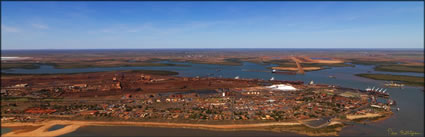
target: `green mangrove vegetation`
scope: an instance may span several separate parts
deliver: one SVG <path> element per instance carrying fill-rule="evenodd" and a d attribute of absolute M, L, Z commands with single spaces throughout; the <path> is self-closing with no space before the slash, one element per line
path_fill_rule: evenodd
<path fill-rule="evenodd" d="M 367 74 L 364 73 L 360 74 L 356 74 L 356 76 L 358 76 L 372 79 L 379 80 L 394 81 L 398 81 L 408 85 L 415 86 L 424 86 L 424 77 L 412 76 L 400 75 L 382 74 Z"/>

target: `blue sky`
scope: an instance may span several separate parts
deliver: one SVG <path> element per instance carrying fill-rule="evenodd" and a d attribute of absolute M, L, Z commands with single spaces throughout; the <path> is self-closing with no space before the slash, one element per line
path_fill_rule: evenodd
<path fill-rule="evenodd" d="M 423 48 L 424 42 L 424 2 L 2 2 L 1 17 L 2 49 L 105 49 L 128 48 Z"/>

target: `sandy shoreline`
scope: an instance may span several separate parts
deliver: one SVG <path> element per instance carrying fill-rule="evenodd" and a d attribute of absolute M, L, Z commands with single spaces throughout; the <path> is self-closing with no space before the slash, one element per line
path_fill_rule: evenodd
<path fill-rule="evenodd" d="M 237 129 L 241 130 L 248 129 L 263 127 L 282 126 L 292 126 L 305 125 L 301 122 L 276 122 L 266 123 L 244 124 L 223 124 L 219 125 L 203 124 L 176 123 L 154 122 L 141 122 L 119 121 L 82 121 L 60 120 L 50 120 L 36 123 L 2 123 L 1 127 L 11 127 L 34 126 L 42 126 L 34 130 L 30 131 L 23 132 L 23 130 L 12 130 L 11 132 L 1 135 L 6 137 L 13 136 L 44 136 L 49 137 L 54 136 L 58 136 L 73 132 L 79 128 L 85 126 L 143 126 L 154 127 L 177 128 L 182 128 L 205 129 L 216 130 Z M 372 118 L 376 117 L 383 116 L 383 114 L 378 114 L 369 113 L 362 115 L 347 115 L 347 119 L 351 120 L 365 118 Z M 65 127 L 57 130 L 52 131 L 48 131 L 48 129 L 55 125 L 66 125 Z M 303 134 L 312 136 L 317 135 L 306 132 L 298 131 L 292 131 L 295 133 Z M 339 120 L 330 122 L 327 126 L 342 124 Z M 324 136 L 330 133 L 322 133 Z M 291 132 L 290 130 L 287 131 Z"/>
<path fill-rule="evenodd" d="M 358 119 L 365 118 L 372 118 L 376 117 L 383 116 L 382 114 L 371 113 L 367 113 L 363 115 L 347 115 L 346 118 L 350 120 Z"/>
<path fill-rule="evenodd" d="M 35 130 L 27 132 L 12 131 L 1 136 L 57 136 L 69 133 L 74 131 L 83 126 L 145 126 L 166 127 L 170 127 L 193 128 L 202 128 L 223 129 L 232 129 L 251 128 L 256 127 L 279 126 L 284 126 L 301 125 L 301 123 L 295 122 L 277 122 L 269 123 L 247 124 L 238 124 L 218 125 L 198 124 L 176 123 L 147 122 L 117 122 L 95 121 L 76 121 L 54 120 L 38 123 L 2 123 L 2 127 L 30 126 L 43 126 Z M 51 127 L 55 125 L 68 125 L 63 128 L 57 130 L 51 131 L 46 131 Z"/>
<path fill-rule="evenodd" d="M 271 68 L 277 70 L 290 71 L 296 71 L 300 70 L 296 67 L 273 67 Z M 310 71 L 323 69 L 320 67 L 303 67 L 303 70 Z"/>
<path fill-rule="evenodd" d="M 30 59 L 33 57 L 3 57 L 2 55 L 1 59 L 2 61 L 13 60 L 19 60 Z"/>

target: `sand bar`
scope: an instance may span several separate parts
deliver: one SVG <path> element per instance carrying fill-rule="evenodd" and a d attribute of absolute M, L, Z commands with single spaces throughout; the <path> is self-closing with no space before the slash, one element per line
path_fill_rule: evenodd
<path fill-rule="evenodd" d="M 382 116 L 382 114 L 371 113 L 367 113 L 363 115 L 347 115 L 346 118 L 350 120 L 364 118 L 370 118 Z"/>

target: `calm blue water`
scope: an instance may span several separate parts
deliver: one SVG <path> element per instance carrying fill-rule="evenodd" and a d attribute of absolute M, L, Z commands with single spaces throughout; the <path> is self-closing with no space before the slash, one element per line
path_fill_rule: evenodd
<path fill-rule="evenodd" d="M 338 67 L 316 71 L 308 72 L 304 75 L 290 75 L 271 73 L 267 67 L 275 66 L 276 65 L 260 64 L 245 62 L 240 66 L 231 66 L 204 64 L 180 63 L 192 65 L 189 67 L 175 66 L 153 67 L 124 67 L 102 68 L 61 69 L 56 69 L 51 66 L 44 65 L 37 69 L 18 69 L 2 70 L 2 72 L 13 73 L 29 73 L 33 74 L 52 73 L 64 73 L 87 72 L 109 71 L 118 70 L 136 70 L 140 69 L 151 70 L 167 70 L 179 72 L 179 76 L 187 76 L 191 77 L 198 76 L 203 77 L 207 76 L 214 77 L 220 77 L 231 78 L 238 76 L 241 78 L 255 78 L 268 80 L 272 77 L 278 80 L 298 80 L 306 82 L 310 82 L 312 80 L 317 83 L 336 85 L 352 88 L 364 89 L 370 86 L 380 87 L 384 87 L 384 81 L 375 80 L 354 76 L 354 74 L 363 73 L 374 73 L 399 75 L 424 76 L 424 73 L 387 72 L 380 72 L 372 70 L 374 66 L 362 65 L 357 65 L 354 67 Z M 391 128 L 394 130 L 410 130 L 424 134 L 424 96 L 423 87 L 411 87 L 407 86 L 403 89 L 397 88 L 389 88 L 387 91 L 396 102 L 401 111 L 396 111 L 392 117 L 386 120 L 366 125 L 356 125 L 345 128 L 341 133 L 341 135 L 387 135 L 387 129 Z M 77 130 L 79 134 L 85 134 L 87 128 L 93 129 L 90 127 L 83 127 L 81 130 Z M 216 132 L 202 130 L 198 132 Z M 330 75 L 337 77 L 335 78 L 329 78 Z M 137 128 L 144 129 L 144 127 L 134 127 Z M 112 128 L 108 128 L 108 130 L 115 130 Z M 99 133 L 98 135 L 104 135 Z"/>
<path fill-rule="evenodd" d="M 40 65 L 40 69 L 13 69 L 1 70 L 5 73 L 26 74 L 44 74 L 67 73 L 94 72 L 108 71 L 125 70 L 169 70 L 179 72 L 179 76 L 198 76 L 225 77 L 232 77 L 239 76 L 242 78 L 259 78 L 268 79 L 273 76 L 280 75 L 283 74 L 276 74 L 268 73 L 271 71 L 267 67 L 277 66 L 273 64 L 259 64 L 247 62 L 243 62 L 243 65 L 237 66 L 218 65 L 208 64 L 194 64 L 190 63 L 178 62 L 161 61 L 157 63 L 166 63 L 179 64 L 192 65 L 190 66 L 167 66 L 145 67 L 119 67 L 97 68 L 84 68 L 62 69 L 57 69 L 52 66 L 48 65 Z M 294 78 L 297 80 L 307 79 L 313 74 L 330 75 L 346 73 L 352 74 L 365 73 L 369 71 L 371 73 L 388 74 L 401 75 L 420 76 L 424 77 L 424 73 L 396 72 L 382 72 L 373 70 L 373 66 L 369 65 L 356 65 L 356 67 L 337 67 L 318 71 L 308 72 L 304 75 L 286 75 L 285 79 L 288 78 Z M 223 71 L 216 71 L 221 70 Z"/>
<path fill-rule="evenodd" d="M 52 131 L 64 128 L 66 125 L 55 125 L 51 127 L 46 131 Z"/>
<path fill-rule="evenodd" d="M 151 137 L 156 137 L 173 136 L 184 137 L 189 136 L 196 137 L 203 136 L 218 137 L 229 136 L 233 137 L 248 136 L 253 137 L 276 136 L 274 137 L 283 136 L 301 136 L 293 133 L 284 132 L 284 133 L 279 132 L 259 131 L 215 131 L 200 129 L 175 128 L 170 128 L 148 127 L 121 126 L 88 126 L 84 127 L 78 129 L 74 132 L 62 135 L 59 137 L 80 136 L 92 136 L 96 137 L 113 136 L 128 136 Z"/>
<path fill-rule="evenodd" d="M 1 134 L 5 134 L 11 131 L 13 129 L 9 128 L 3 128 L 2 126 L 1 130 Z"/>

